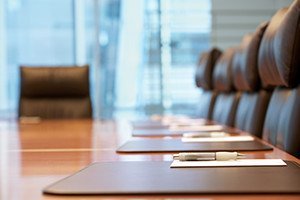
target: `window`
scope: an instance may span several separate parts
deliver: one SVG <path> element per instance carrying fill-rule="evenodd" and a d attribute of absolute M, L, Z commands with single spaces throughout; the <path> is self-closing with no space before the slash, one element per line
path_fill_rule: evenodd
<path fill-rule="evenodd" d="M 91 89 L 95 118 L 112 118 L 116 110 L 137 110 L 150 114 L 156 112 L 191 112 L 194 105 L 198 99 L 198 92 L 194 84 L 194 68 L 199 55 L 203 50 L 209 48 L 211 22 L 210 15 L 210 0 L 188 0 L 184 1 L 176 0 L 63 0 L 1 0 L 0 5 L 0 74 L 1 78 L 0 95 L 0 105 L 1 115 L 8 113 L 17 113 L 19 89 L 19 65 L 60 65 L 89 64 L 91 68 Z"/>
<path fill-rule="evenodd" d="M 148 113 L 155 113 L 163 111 L 191 114 L 198 99 L 199 92 L 195 86 L 194 79 L 195 64 L 202 51 L 210 47 L 211 18 L 210 11 L 210 0 L 201 1 L 193 0 L 179 1 L 181 0 L 148 0 L 145 7 L 144 38 L 144 63 L 142 67 L 143 85 L 140 89 L 139 105 Z"/>

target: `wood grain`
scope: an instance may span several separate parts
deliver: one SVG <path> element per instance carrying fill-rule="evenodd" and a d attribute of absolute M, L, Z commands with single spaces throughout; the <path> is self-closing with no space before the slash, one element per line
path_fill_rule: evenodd
<path fill-rule="evenodd" d="M 74 199 L 167 199 L 216 199 L 221 200 L 234 199 L 248 199 L 252 200 L 267 199 L 300 199 L 300 195 L 210 195 L 198 196 L 192 195 L 186 196 L 182 195 L 160 196 L 73 196 L 54 196 L 42 194 L 42 189 L 46 186 L 83 168 L 89 164 L 95 162 L 128 161 L 151 161 L 172 160 L 172 154 L 166 154 L 157 153 L 149 154 L 116 154 L 115 149 L 126 141 L 131 138 L 131 128 L 129 123 L 125 121 L 60 120 L 59 120 L 44 120 L 38 123 L 20 123 L 17 121 L 0 121 L 0 200 L 21 199 L 45 199 L 49 200 Z M 274 151 L 245 152 L 248 158 L 279 158 L 287 160 L 292 160 L 300 163 L 300 160 L 274 147 Z"/>

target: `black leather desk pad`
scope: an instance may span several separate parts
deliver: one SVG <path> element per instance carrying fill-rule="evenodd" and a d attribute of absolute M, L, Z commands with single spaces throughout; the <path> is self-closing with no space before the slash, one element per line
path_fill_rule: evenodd
<path fill-rule="evenodd" d="M 283 167 L 226 167 L 194 168 L 169 168 L 171 162 L 158 161 L 156 162 L 121 162 L 95 163 L 80 171 L 72 175 L 45 188 L 43 192 L 48 194 L 71 195 L 119 195 L 130 194 L 135 195 L 152 194 L 255 194 L 279 194 L 300 193 L 300 168 L 298 164 L 286 161 L 287 166 Z"/>
<path fill-rule="evenodd" d="M 119 153 L 143 153 L 166 152 L 181 152 L 185 151 L 194 152 L 222 151 L 251 151 L 268 150 L 272 150 L 272 147 L 264 144 L 257 140 L 252 141 L 234 142 L 201 142 L 197 143 L 191 142 L 193 143 L 182 142 L 181 139 L 150 139 L 146 138 L 148 139 L 132 140 L 128 141 L 116 150 Z"/>
<path fill-rule="evenodd" d="M 170 126 L 164 124 L 160 121 L 150 121 L 152 120 L 146 121 L 147 120 L 143 121 L 135 121 L 130 124 L 132 124 L 132 128 L 135 129 L 162 129 L 167 128 Z"/>

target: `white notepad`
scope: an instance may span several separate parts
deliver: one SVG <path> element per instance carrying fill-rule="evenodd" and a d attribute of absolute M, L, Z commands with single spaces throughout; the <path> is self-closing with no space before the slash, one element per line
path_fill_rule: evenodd
<path fill-rule="evenodd" d="M 187 138 L 183 137 L 182 139 L 182 142 L 235 142 L 248 141 L 252 141 L 255 139 L 251 136 L 228 136 L 224 137 L 211 137 L 193 138 Z"/>
<path fill-rule="evenodd" d="M 224 129 L 223 126 L 219 125 L 194 125 L 190 126 L 172 126 L 171 125 L 170 130 L 175 131 L 185 131 L 183 130 L 190 131 L 220 131 Z"/>
<path fill-rule="evenodd" d="M 219 161 L 184 161 L 174 160 L 170 166 L 172 168 L 184 168 L 203 167 L 238 167 L 265 166 L 286 166 L 286 164 L 283 160 L 279 159 L 239 159 L 239 160 Z"/>
<path fill-rule="evenodd" d="M 188 120 L 180 120 L 171 122 L 168 124 L 172 127 L 177 127 L 175 128 L 183 126 L 187 127 L 192 126 L 198 126 L 196 127 L 203 126 L 208 126 L 206 125 L 205 124 L 206 121 L 202 119 L 196 119 L 198 120 L 192 119 Z"/>
<path fill-rule="evenodd" d="M 202 131 L 200 132 L 189 132 L 183 133 L 182 137 L 187 138 L 195 138 L 212 137 L 226 137 L 230 136 L 230 133 L 225 132 L 221 131 L 205 131 L 207 132 Z"/>

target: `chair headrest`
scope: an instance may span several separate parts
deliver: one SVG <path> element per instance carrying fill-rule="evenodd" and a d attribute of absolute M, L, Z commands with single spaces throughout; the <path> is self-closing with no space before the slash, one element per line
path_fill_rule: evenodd
<path fill-rule="evenodd" d="M 233 63 L 233 79 L 234 85 L 237 90 L 244 91 L 254 91 L 258 89 L 260 82 L 258 71 L 258 55 L 260 43 L 268 24 L 269 23 L 265 22 L 260 24 L 254 33 L 245 35 L 243 39 L 239 49 L 235 54 Z"/>
<path fill-rule="evenodd" d="M 196 86 L 199 87 L 200 87 L 206 90 L 212 90 L 213 88 L 212 79 L 212 75 L 213 71 L 216 61 L 222 53 L 218 48 L 213 48 L 208 51 L 202 53 L 200 57 L 199 61 L 196 68 L 195 78 Z"/>
<path fill-rule="evenodd" d="M 64 97 L 89 96 L 89 69 L 87 65 L 81 67 L 77 66 L 70 67 L 64 66 L 60 67 L 56 66 L 56 67 L 45 66 L 37 67 L 21 66 L 21 96 L 26 97 Z"/>
<path fill-rule="evenodd" d="M 220 57 L 217 61 L 216 65 L 213 72 L 213 84 L 214 90 L 222 92 L 229 92 L 233 90 L 234 90 L 232 76 L 232 69 L 233 59 L 235 52 L 238 49 L 234 48 L 228 48 Z"/>
<path fill-rule="evenodd" d="M 300 62 L 300 58 L 299 54 L 300 50 L 300 0 L 297 0 L 292 3 L 290 7 L 281 9 L 273 16 L 267 28 L 263 37 L 259 51 L 259 72 L 263 85 L 268 86 L 278 86 L 293 87 L 297 85 L 299 81 Z"/>

